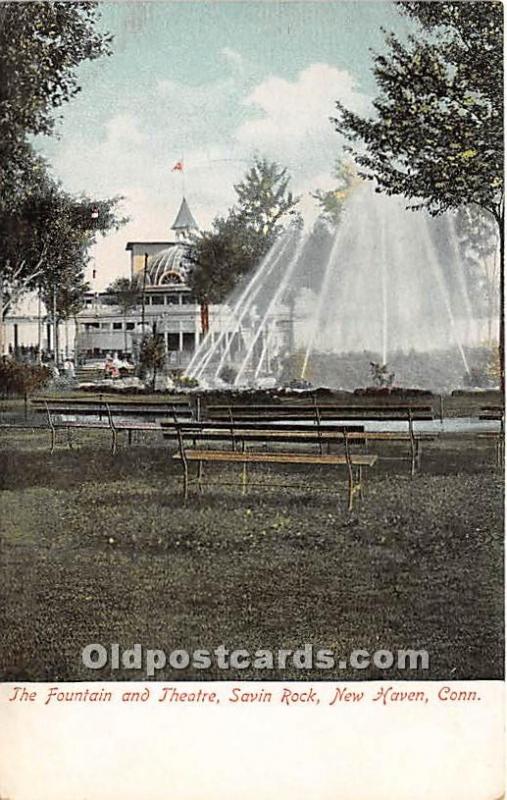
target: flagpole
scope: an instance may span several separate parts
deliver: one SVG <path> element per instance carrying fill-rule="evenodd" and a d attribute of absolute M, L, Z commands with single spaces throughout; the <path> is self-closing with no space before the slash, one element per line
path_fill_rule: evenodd
<path fill-rule="evenodd" d="M 185 169 L 184 154 L 182 154 L 181 161 L 182 167 L 181 171 L 182 181 L 182 200 L 185 196 Z"/>

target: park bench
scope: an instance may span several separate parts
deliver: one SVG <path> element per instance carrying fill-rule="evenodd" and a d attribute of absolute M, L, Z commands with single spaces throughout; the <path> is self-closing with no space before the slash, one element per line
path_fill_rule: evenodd
<path fill-rule="evenodd" d="M 44 414 L 51 435 L 50 452 L 54 453 L 57 430 L 66 430 L 69 447 L 72 447 L 71 430 L 108 430 L 111 434 L 111 453 L 116 454 L 118 432 L 126 432 L 128 436 L 128 443 L 132 444 L 132 435 L 134 431 L 146 432 L 153 431 L 160 431 L 160 421 L 156 419 L 171 414 L 173 419 L 179 421 L 192 420 L 194 416 L 194 408 L 188 400 L 180 398 L 168 400 L 137 398 L 130 400 L 115 398 L 104 399 L 98 398 L 47 397 L 33 398 L 31 402 L 31 408 L 35 414 Z M 74 415 L 79 419 L 64 419 Z M 10 427 L 22 427 L 16 425 Z"/>
<path fill-rule="evenodd" d="M 495 460 L 496 466 L 501 467 L 504 463 L 505 439 L 505 410 L 503 406 L 491 405 L 480 408 L 479 419 L 483 421 L 495 421 L 499 423 L 498 430 L 485 431 L 478 434 L 479 438 L 484 439 L 493 440 L 495 444 Z"/>
<path fill-rule="evenodd" d="M 433 406 L 420 404 L 357 404 L 341 405 L 333 403 L 319 403 L 314 399 L 313 403 L 280 403 L 253 405 L 209 405 L 204 413 L 207 420 L 215 422 L 255 423 L 312 423 L 318 431 L 325 431 L 330 423 L 375 422 L 383 422 L 400 421 L 408 425 L 404 431 L 374 431 L 362 429 L 350 432 L 349 442 L 363 443 L 367 449 L 369 442 L 404 443 L 409 445 L 411 474 L 414 475 L 420 467 L 422 447 L 422 443 L 434 440 L 437 434 L 414 432 L 414 422 L 434 421 Z"/>
<path fill-rule="evenodd" d="M 240 423 L 216 428 L 208 421 L 192 423 L 162 423 L 165 436 L 170 436 L 175 429 L 180 450 L 173 457 L 181 462 L 183 473 L 183 494 L 186 501 L 190 482 L 196 482 L 200 492 L 203 487 L 204 463 L 242 464 L 242 489 L 245 494 L 248 482 L 248 465 L 261 464 L 340 466 L 346 468 L 348 481 L 348 509 L 352 511 L 355 497 L 362 497 L 364 488 L 363 469 L 374 466 L 378 456 L 366 453 L 351 453 L 347 430 L 326 431 L 327 441 L 341 442 L 345 445 L 343 454 L 322 453 L 322 439 L 316 431 L 287 428 L 274 430 L 270 427 L 261 429 L 243 428 Z M 248 450 L 248 445 L 254 442 L 263 442 L 271 446 L 274 442 L 288 444 L 319 444 L 319 452 L 277 450 Z M 232 449 L 212 449 L 209 444 L 229 440 Z M 189 463 L 197 463 L 197 473 L 194 479 L 190 478 Z M 283 485 L 270 482 L 270 486 Z"/>

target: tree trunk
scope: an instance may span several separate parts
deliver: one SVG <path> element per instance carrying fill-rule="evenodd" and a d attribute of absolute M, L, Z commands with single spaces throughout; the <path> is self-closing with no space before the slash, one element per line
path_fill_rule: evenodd
<path fill-rule="evenodd" d="M 6 336 L 4 314 L 4 292 L 0 284 L 0 356 L 3 356 L 6 352 Z"/>
<path fill-rule="evenodd" d="M 505 391 L 505 322 L 504 318 L 505 306 L 505 301 L 504 297 L 505 285 L 504 262 L 505 250 L 504 214 L 502 213 L 498 219 L 500 251 L 499 280 L 500 297 L 499 310 L 499 349 L 500 371 L 500 387 L 503 394 Z"/>
<path fill-rule="evenodd" d="M 200 311 L 201 319 L 201 331 L 203 336 L 206 336 L 209 330 L 209 306 L 206 300 L 201 303 Z"/>

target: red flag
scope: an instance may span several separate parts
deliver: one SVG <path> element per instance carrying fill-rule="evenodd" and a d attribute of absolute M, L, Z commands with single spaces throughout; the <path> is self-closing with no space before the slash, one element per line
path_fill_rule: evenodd
<path fill-rule="evenodd" d="M 176 162 L 171 171 L 183 171 L 184 165 L 182 160 Z"/>

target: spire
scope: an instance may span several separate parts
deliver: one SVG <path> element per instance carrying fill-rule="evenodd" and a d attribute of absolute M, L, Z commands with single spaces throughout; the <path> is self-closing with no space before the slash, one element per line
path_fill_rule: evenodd
<path fill-rule="evenodd" d="M 198 230 L 198 226 L 190 210 L 186 200 L 184 196 L 175 220 L 171 228 L 172 230 L 176 231 L 177 238 L 185 238 L 188 233 L 192 230 Z"/>

